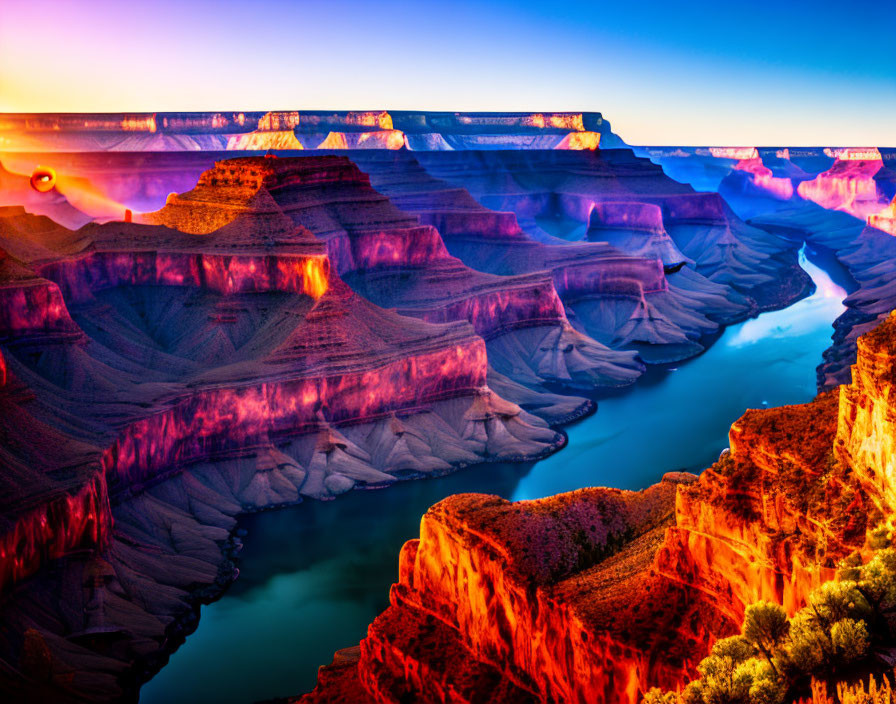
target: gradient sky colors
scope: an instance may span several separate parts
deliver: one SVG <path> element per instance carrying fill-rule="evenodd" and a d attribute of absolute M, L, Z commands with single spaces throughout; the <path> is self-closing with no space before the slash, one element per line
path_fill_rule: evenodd
<path fill-rule="evenodd" d="M 621 136 L 632 144 L 896 145 L 896 3 L 883 0 L 799 0 L 594 1 L 468 0 L 448 2 L 389 0 L 236 1 L 232 0 L 76 0 L 0 0 L 0 111 L 62 111 L 249 110 L 320 108 L 371 108 L 453 110 L 601 110 Z"/>

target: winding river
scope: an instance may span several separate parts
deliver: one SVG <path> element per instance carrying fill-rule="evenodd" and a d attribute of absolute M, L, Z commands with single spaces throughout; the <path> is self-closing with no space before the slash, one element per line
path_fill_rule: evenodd
<path fill-rule="evenodd" d="M 381 491 L 353 492 L 330 503 L 307 501 L 299 506 L 246 516 L 240 523 L 247 533 L 240 559 L 241 576 L 219 601 L 203 608 L 199 627 L 155 678 L 143 687 L 140 700 L 144 704 L 190 701 L 194 704 L 240 704 L 301 693 L 314 687 L 318 665 L 331 661 L 334 650 L 360 642 L 370 621 L 387 606 L 389 586 L 396 578 L 398 550 L 405 540 L 417 536 L 420 517 L 430 505 L 453 493 L 474 491 L 498 494 L 514 500 L 536 498 L 591 485 L 638 489 L 657 481 L 664 472 L 683 469 L 698 472 L 713 462 L 727 445 L 727 430 L 745 409 L 806 402 L 816 394 L 815 369 L 830 341 L 833 320 L 843 311 L 844 281 L 836 264 L 802 253 L 801 263 L 817 285 L 815 293 L 784 310 L 766 313 L 726 329 L 703 355 L 675 366 L 652 369 L 631 390 L 599 400 L 599 412 L 566 428 L 570 442 L 564 450 L 536 464 L 482 464 L 444 478 L 403 483 Z"/>

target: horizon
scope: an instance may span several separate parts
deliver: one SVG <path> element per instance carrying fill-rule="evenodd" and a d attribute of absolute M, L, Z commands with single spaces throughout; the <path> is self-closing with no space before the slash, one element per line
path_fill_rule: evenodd
<path fill-rule="evenodd" d="M 644 145 L 896 146 L 896 54 L 886 44 L 887 27 L 896 28 L 896 5 L 858 0 L 846 14 L 838 3 L 800 0 L 783 5 L 766 0 L 743 7 L 718 7 L 706 0 L 674 8 L 654 0 L 634 6 L 600 6 L 581 0 L 551 8 L 535 2 L 464 0 L 450 4 L 388 0 L 373 6 L 358 0 L 295 2 L 274 0 L 250 12 L 233 0 L 180 2 L 165 0 L 122 6 L 108 0 L 86 0 L 74 8 L 47 0 L 15 1 L 8 2 L 0 35 L 0 113 L 91 113 L 208 112 L 208 106 L 236 103 L 243 110 L 266 111 L 279 104 L 307 111 L 310 105 L 330 105 L 337 110 L 372 104 L 436 112 L 531 112 L 532 105 L 553 105 L 558 112 L 601 112 L 626 143 Z"/>

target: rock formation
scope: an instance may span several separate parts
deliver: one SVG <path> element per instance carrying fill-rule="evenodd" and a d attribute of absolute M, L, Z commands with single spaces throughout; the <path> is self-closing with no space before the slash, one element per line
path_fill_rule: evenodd
<path fill-rule="evenodd" d="M 783 305 L 801 295 L 806 282 L 794 274 L 795 256 L 792 243 L 743 223 L 716 194 L 697 194 L 687 187 L 668 179 L 660 170 L 626 150 L 617 149 L 596 154 L 586 153 L 569 154 L 545 153 L 523 160 L 518 152 L 467 154 L 421 154 L 416 156 L 432 175 L 465 187 L 485 206 L 514 211 L 524 230 L 562 236 L 572 222 L 587 227 L 594 206 L 603 201 L 660 205 L 665 229 L 679 250 L 694 262 L 696 271 L 712 281 L 732 286 L 738 293 L 757 299 L 761 309 Z M 776 279 L 787 283 L 778 290 L 771 285 Z M 566 236 L 575 239 L 579 229 L 574 227 Z M 534 169 L 540 174 L 535 179 L 530 174 Z"/>
<path fill-rule="evenodd" d="M 513 183 L 514 174 L 502 174 L 507 161 L 521 168 L 510 152 L 441 154 L 377 154 L 352 156 L 371 177 L 372 183 L 404 210 L 437 227 L 449 251 L 474 268 L 505 276 L 549 269 L 570 321 L 578 329 L 610 347 L 635 347 L 647 362 L 666 362 L 685 358 L 701 351 L 700 338 L 717 330 L 719 323 L 729 323 L 749 315 L 759 305 L 739 292 L 740 288 L 761 299 L 762 307 L 773 307 L 802 294 L 807 285 L 805 277 L 789 259 L 794 253 L 783 248 L 769 264 L 769 272 L 778 267 L 781 288 L 767 287 L 771 274 L 746 270 L 760 257 L 743 242 L 727 248 L 720 243 L 728 231 L 727 221 L 718 226 L 688 221 L 687 201 L 700 198 L 671 182 L 652 166 L 646 175 L 655 183 L 653 191 L 671 190 L 678 195 L 667 197 L 670 225 L 677 233 L 685 232 L 692 252 L 704 246 L 704 268 L 724 283 L 715 283 L 686 263 L 688 259 L 671 239 L 653 250 L 663 235 L 649 233 L 636 224 L 620 231 L 611 247 L 605 242 L 568 242 L 542 232 L 540 213 L 548 212 L 559 218 L 577 217 L 587 224 L 597 204 L 613 195 L 615 207 L 633 214 L 657 206 L 648 195 L 631 195 L 630 190 L 644 189 L 643 160 L 634 160 L 631 169 L 616 169 L 617 160 L 595 155 L 533 155 L 539 174 L 519 175 L 521 184 Z M 502 195 L 477 195 L 494 186 Z M 463 170 L 465 181 L 448 182 Z M 762 233 L 766 239 L 780 244 L 779 237 Z M 513 208 L 513 214 L 484 207 Z M 429 172 L 445 174 L 445 178 L 434 178 Z"/>
<path fill-rule="evenodd" d="M 874 177 L 883 167 L 881 155 L 878 149 L 862 150 L 851 150 L 839 151 L 836 161 L 829 170 L 819 174 L 813 181 L 805 181 L 799 184 L 798 193 L 805 199 L 813 201 L 826 208 L 842 210 L 865 220 L 867 216 L 879 212 L 886 203 L 878 189 L 878 184 Z"/>
<path fill-rule="evenodd" d="M 188 232 L 204 232 L 239 214 L 259 208 L 259 199 L 269 199 L 296 223 L 308 228 L 326 244 L 330 261 L 353 288 L 373 302 L 431 322 L 468 320 L 486 341 L 493 372 L 506 381 L 503 388 L 514 399 L 555 423 L 581 414 L 591 404 L 581 401 L 577 409 L 545 398 L 530 404 L 531 392 L 511 389 L 510 382 L 543 392 L 545 383 L 557 383 L 579 388 L 618 386 L 633 382 L 642 369 L 632 352 L 615 352 L 571 327 L 551 278 L 537 270 L 514 276 L 495 276 L 471 269 L 449 254 L 436 226 L 419 225 L 416 218 L 396 208 L 390 200 L 370 187 L 369 178 L 345 158 L 319 157 L 295 159 L 250 158 L 224 162 L 203 174 L 194 190 L 172 198 L 161 211 L 143 216 L 147 221 L 167 224 Z M 234 167 L 249 169 L 252 182 L 234 181 Z M 484 220 L 478 226 L 489 232 L 494 220 Z M 444 229 L 449 223 L 437 223 Z"/>
<path fill-rule="evenodd" d="M 872 227 L 886 232 L 891 235 L 896 236 L 896 196 L 893 200 L 887 207 L 876 213 L 868 215 L 867 220 L 868 224 Z"/>
<path fill-rule="evenodd" d="M 586 236 L 589 241 L 606 241 L 618 249 L 629 254 L 661 259 L 665 270 L 674 270 L 691 261 L 680 252 L 665 230 L 661 208 L 656 204 L 604 201 L 595 204 L 590 214 Z"/>
<path fill-rule="evenodd" d="M 540 455 L 562 444 L 562 438 L 536 419 L 494 395 L 486 385 L 487 362 L 484 342 L 464 323 L 433 325 L 379 309 L 353 294 L 330 268 L 323 243 L 288 220 L 271 200 L 252 216 L 242 216 L 202 238 L 157 226 L 120 223 L 90 226 L 73 233 L 16 210 L 3 212 L 1 239 L 8 252 L 2 260 L 3 317 L 0 321 L 9 372 L 34 390 L 36 414 L 68 435 L 87 439 L 105 451 L 94 458 L 94 471 L 118 491 L 127 491 L 198 461 L 241 453 L 300 434 L 335 432 L 340 425 L 424 413 L 448 403 L 454 415 L 440 431 L 438 458 L 418 446 L 414 461 L 381 463 L 365 452 L 343 465 L 331 462 L 315 471 L 307 466 L 296 489 L 317 497 L 338 494 L 356 484 L 383 484 L 395 479 L 374 464 L 398 474 L 439 472 L 488 457 L 520 458 Z M 32 490 L 9 493 L 18 507 L 46 499 L 39 481 Z M 89 476 L 69 484 L 72 497 L 95 479 Z"/>

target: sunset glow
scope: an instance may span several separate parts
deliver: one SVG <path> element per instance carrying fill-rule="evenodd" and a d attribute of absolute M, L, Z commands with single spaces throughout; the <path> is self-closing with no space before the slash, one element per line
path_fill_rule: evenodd
<path fill-rule="evenodd" d="M 151 112 L 155 111 L 340 109 L 355 110 L 359 124 L 391 129 L 381 109 L 510 111 L 515 110 L 602 110 L 631 144 L 896 145 L 896 60 L 884 36 L 868 29 L 896 27 L 896 5 L 862 0 L 847 7 L 831 2 L 720 4 L 701 0 L 677 7 L 661 3 L 595 5 L 579 0 L 558 5 L 530 2 L 463 0 L 449 5 L 391 0 L 374 5 L 355 0 L 268 3 L 265 13 L 248 13 L 236 1 L 178 3 L 168 0 L 137 4 L 95 0 L 67 4 L 46 0 L 5 2 L 0 32 L 0 112 Z M 357 111 L 360 104 L 379 110 Z"/>

